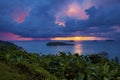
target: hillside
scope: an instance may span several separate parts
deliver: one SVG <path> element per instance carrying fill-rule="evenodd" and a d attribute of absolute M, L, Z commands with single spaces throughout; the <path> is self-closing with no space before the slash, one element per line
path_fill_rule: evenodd
<path fill-rule="evenodd" d="M 59 52 L 59 54 L 57 55 L 50 55 L 52 54 L 46 55 L 41 55 L 34 53 L 29 53 L 24 50 L 19 48 L 18 46 L 8 42 L 0 41 L 0 80 L 120 80 L 120 68 L 119 59 L 117 58 L 110 60 L 107 58 L 107 53 L 105 52 L 100 53 L 96 54 L 88 55 L 81 55 L 69 53 Z"/>

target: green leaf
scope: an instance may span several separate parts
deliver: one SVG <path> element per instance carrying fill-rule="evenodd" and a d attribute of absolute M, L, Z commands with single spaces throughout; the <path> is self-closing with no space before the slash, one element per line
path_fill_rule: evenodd
<path fill-rule="evenodd" d="M 109 79 L 105 77 L 104 80 L 109 80 Z"/>
<path fill-rule="evenodd" d="M 117 77 L 117 80 L 120 80 L 120 77 Z"/>
<path fill-rule="evenodd" d="M 78 80 L 84 80 L 82 79 L 86 76 L 84 74 L 80 73 L 78 73 Z"/>

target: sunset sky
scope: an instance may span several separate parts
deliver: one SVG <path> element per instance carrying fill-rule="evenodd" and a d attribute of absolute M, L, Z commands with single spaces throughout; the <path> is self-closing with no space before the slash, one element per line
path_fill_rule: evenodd
<path fill-rule="evenodd" d="M 0 0 L 0 40 L 48 40 L 46 39 L 53 40 L 100 40 L 111 39 L 115 39 L 119 40 L 120 38 L 120 0 Z"/>

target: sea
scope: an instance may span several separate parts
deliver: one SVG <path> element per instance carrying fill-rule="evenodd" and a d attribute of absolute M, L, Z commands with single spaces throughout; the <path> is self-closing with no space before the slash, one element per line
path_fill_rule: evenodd
<path fill-rule="evenodd" d="M 49 54 L 58 54 L 60 52 L 64 52 L 68 53 L 69 52 L 73 54 L 78 53 L 79 55 L 83 55 L 96 54 L 102 52 L 106 52 L 108 53 L 108 57 L 112 59 L 113 58 L 117 56 L 120 60 L 120 41 L 57 41 L 41 40 L 39 41 L 10 41 L 13 43 L 25 49 L 27 52 L 31 53 L 46 54 L 44 55 Z M 64 43 L 75 44 L 73 45 L 57 46 L 49 46 L 45 45 L 49 42 L 66 42 Z"/>

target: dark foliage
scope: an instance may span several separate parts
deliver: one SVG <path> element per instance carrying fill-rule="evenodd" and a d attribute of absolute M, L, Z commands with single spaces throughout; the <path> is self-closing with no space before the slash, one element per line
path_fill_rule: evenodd
<path fill-rule="evenodd" d="M 120 80 L 120 69 L 119 58 L 116 57 L 116 58 L 112 60 L 112 61 L 107 58 L 108 54 L 104 52 L 98 53 L 99 54 L 85 55 L 85 56 L 83 55 L 73 54 L 69 52 L 70 53 L 59 52 L 59 54 L 57 55 L 50 55 L 52 54 L 46 55 L 41 55 L 33 53 L 29 53 L 25 51 L 20 49 L 15 45 L 11 43 L 7 42 L 0 41 L 0 80 Z"/>

